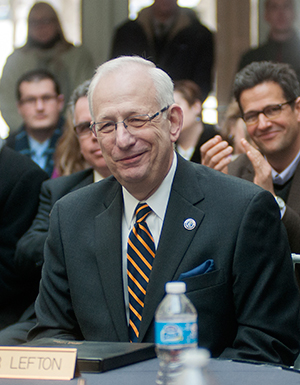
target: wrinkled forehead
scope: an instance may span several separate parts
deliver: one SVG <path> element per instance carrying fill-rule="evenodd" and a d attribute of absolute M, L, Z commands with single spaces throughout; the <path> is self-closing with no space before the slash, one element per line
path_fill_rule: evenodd
<path fill-rule="evenodd" d="M 114 107 L 119 108 L 133 108 L 134 104 L 137 110 L 141 105 L 141 108 L 151 107 L 156 104 L 156 92 L 153 80 L 147 71 L 138 67 L 134 68 L 124 69 L 108 73 L 104 75 L 99 80 L 95 88 L 93 96 L 93 108 L 95 115 L 104 109 L 113 109 Z"/>
<path fill-rule="evenodd" d="M 30 81 L 24 81 L 20 83 L 19 89 L 21 96 L 24 96 L 29 94 L 32 95 L 38 95 L 41 93 L 56 93 L 55 89 L 55 85 L 53 81 L 52 80 L 47 78 L 47 79 L 36 80 Z"/>

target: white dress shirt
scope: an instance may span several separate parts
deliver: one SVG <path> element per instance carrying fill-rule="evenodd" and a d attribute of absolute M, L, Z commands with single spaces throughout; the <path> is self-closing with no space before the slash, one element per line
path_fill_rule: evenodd
<path fill-rule="evenodd" d="M 271 168 L 273 183 L 280 185 L 282 185 L 284 184 L 293 176 L 296 169 L 300 160 L 300 150 L 292 162 L 285 170 L 280 173 L 278 173 L 272 168 Z"/>
<path fill-rule="evenodd" d="M 159 242 L 162 227 L 173 181 L 177 166 L 177 156 L 174 151 L 173 161 L 170 170 L 156 192 L 145 201 L 152 210 L 152 211 L 148 216 L 146 221 L 155 243 L 155 249 L 157 249 Z M 127 243 L 130 232 L 135 223 L 134 211 L 139 201 L 134 197 L 122 186 L 123 198 L 123 205 L 124 207 L 122 221 L 122 251 L 123 273 L 123 278 L 124 296 L 127 319 L 129 323 L 129 303 L 127 271 Z"/>

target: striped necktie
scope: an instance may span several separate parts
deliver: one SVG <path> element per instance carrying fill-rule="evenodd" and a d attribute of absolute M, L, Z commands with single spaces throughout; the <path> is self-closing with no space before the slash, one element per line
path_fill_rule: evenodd
<path fill-rule="evenodd" d="M 142 314 L 144 305 L 144 299 L 146 294 L 146 290 L 152 268 L 153 261 L 155 257 L 155 246 L 153 238 L 145 220 L 152 210 L 146 203 L 139 203 L 135 210 L 136 221 L 129 235 L 127 249 L 127 269 L 128 281 L 129 303 L 129 312 L 130 316 L 129 323 L 129 336 L 130 342 L 137 342 L 139 335 L 139 329 L 142 318 Z"/>

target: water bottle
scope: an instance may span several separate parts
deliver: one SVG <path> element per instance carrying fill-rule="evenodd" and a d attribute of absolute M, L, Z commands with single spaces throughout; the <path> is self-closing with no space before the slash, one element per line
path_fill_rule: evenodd
<path fill-rule="evenodd" d="M 183 367 L 182 372 L 178 378 L 176 385 L 214 385 L 216 384 L 215 380 L 212 376 L 208 371 L 207 367 L 209 362 L 210 356 L 210 352 L 206 349 L 201 348 L 197 349 L 190 349 L 184 352 L 181 356 Z"/>
<path fill-rule="evenodd" d="M 189 299 L 185 295 L 187 285 L 183 282 L 168 282 L 165 287 L 166 295 L 159 306 L 155 314 L 155 335 L 156 353 L 160 361 L 156 384 L 159 385 L 171 385 L 176 384 L 177 378 L 180 374 L 182 370 L 182 361 L 179 354 L 184 350 L 197 347 L 198 328 L 197 323 L 197 313 L 195 308 Z"/>

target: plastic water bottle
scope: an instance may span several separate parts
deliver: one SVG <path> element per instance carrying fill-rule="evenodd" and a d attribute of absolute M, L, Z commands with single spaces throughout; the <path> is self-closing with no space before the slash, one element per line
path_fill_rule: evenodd
<path fill-rule="evenodd" d="M 165 287 L 166 295 L 157 309 L 155 316 L 155 334 L 156 352 L 160 362 L 156 383 L 158 385 L 169 385 L 176 384 L 177 379 L 182 370 L 182 361 L 180 355 L 184 349 L 197 348 L 198 337 L 197 314 L 196 310 L 192 303 L 185 295 L 187 285 L 183 282 L 168 282 Z"/>
<path fill-rule="evenodd" d="M 206 349 L 200 348 L 198 349 L 190 349 L 184 352 L 181 356 L 183 367 L 182 372 L 178 378 L 176 385 L 214 385 L 216 384 L 215 380 L 208 371 L 207 367 L 209 362 L 210 356 L 210 352 Z"/>

